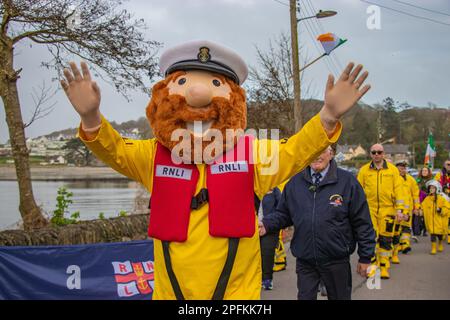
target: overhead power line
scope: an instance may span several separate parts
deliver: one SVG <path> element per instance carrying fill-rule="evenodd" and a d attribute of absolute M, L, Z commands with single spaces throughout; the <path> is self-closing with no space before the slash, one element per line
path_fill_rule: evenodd
<path fill-rule="evenodd" d="M 322 50 L 317 42 L 317 41 L 314 35 L 315 31 L 313 26 L 315 26 L 312 24 L 310 25 L 308 20 L 304 21 L 306 29 L 315 47 L 318 52 L 322 52 Z M 338 69 L 340 68 L 336 66 L 333 60 L 329 60 L 325 59 L 324 61 L 329 72 L 337 77 L 340 73 Z M 281 1 L 277 0 L 273 0 L 273 1 L 285 6 L 290 7 L 290 5 Z M 299 12 L 299 4 L 297 0 L 297 12 Z"/>
<path fill-rule="evenodd" d="M 406 2 L 398 0 L 391 0 L 398 3 L 399 3 L 416 8 L 430 12 L 447 16 L 450 16 L 450 14 L 443 12 L 442 12 L 435 10 L 430 9 L 416 5 Z"/>
<path fill-rule="evenodd" d="M 337 65 L 336 67 L 339 71 L 338 75 L 344 69 L 336 53 L 332 54 L 334 55 L 329 55 L 329 57 L 332 62 L 332 63 Z M 320 19 L 314 19 L 314 20 L 313 24 L 319 28 L 317 29 L 319 34 L 323 34 L 326 32 L 325 31 Z M 311 10 L 312 14 L 316 14 L 318 12 L 313 3 L 311 0 L 306 0 L 306 2 Z"/>
<path fill-rule="evenodd" d="M 448 23 L 440 21 L 425 17 L 416 15 L 414 14 L 408 13 L 404 11 L 400 10 L 385 6 L 380 4 L 365 0 L 359 0 L 362 2 L 369 4 L 375 5 L 401 14 L 416 18 L 420 19 L 425 20 L 443 25 L 450 26 L 450 23 Z"/>
<path fill-rule="evenodd" d="M 278 0 L 272 0 L 282 5 L 284 5 L 288 7 L 289 7 L 289 4 L 283 2 Z"/>

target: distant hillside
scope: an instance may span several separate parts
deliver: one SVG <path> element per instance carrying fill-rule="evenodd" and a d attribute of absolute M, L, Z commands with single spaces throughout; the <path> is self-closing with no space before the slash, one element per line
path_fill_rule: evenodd
<path fill-rule="evenodd" d="M 348 113 L 342 121 L 344 127 L 339 144 L 361 144 L 365 149 L 377 141 L 378 131 L 378 124 L 380 120 L 382 132 L 382 141 L 390 139 L 398 144 L 414 145 L 415 151 L 423 154 L 429 131 L 432 131 L 438 150 L 438 157 L 445 157 L 449 155 L 450 147 L 449 137 L 450 131 L 450 108 L 426 107 L 411 107 L 401 111 L 385 108 L 378 109 L 372 106 L 359 104 Z M 290 137 L 293 133 L 293 117 L 291 103 L 281 103 L 264 104 L 248 103 L 248 128 L 259 129 L 280 129 L 280 137 Z M 125 136 L 145 139 L 153 137 L 148 121 L 144 116 L 137 120 L 133 120 L 121 123 L 112 122 L 113 127 Z M 318 113 L 324 101 L 310 99 L 302 101 L 302 114 L 304 123 Z M 55 138 L 61 135 L 76 134 L 76 128 L 53 132 L 45 137 Z M 132 131 L 136 128 L 140 131 L 139 137 L 134 136 Z M 438 158 L 437 164 L 444 160 Z"/>
<path fill-rule="evenodd" d="M 147 139 L 153 137 L 153 134 L 149 125 L 148 121 L 145 117 L 141 117 L 137 120 L 132 120 L 125 122 L 119 124 L 114 121 L 111 122 L 111 125 L 120 133 L 125 136 L 129 135 L 131 136 L 133 135 L 132 131 L 137 128 L 139 131 L 141 139 Z M 77 128 L 64 129 L 66 130 L 55 131 L 45 136 L 50 139 L 55 139 L 61 135 L 66 136 L 75 136 L 77 132 Z"/>
<path fill-rule="evenodd" d="M 352 109 L 343 119 L 343 131 L 338 144 L 360 144 L 366 149 L 377 142 L 378 132 L 378 121 L 381 125 L 381 141 L 389 140 L 394 143 L 410 145 L 410 152 L 414 147 L 414 152 L 418 155 L 417 162 L 422 162 L 429 131 L 433 133 L 437 149 L 436 165 L 440 166 L 450 152 L 450 108 L 426 107 L 412 107 L 402 110 L 396 111 L 392 108 L 379 106 L 375 107 L 361 104 Z M 248 127 L 256 129 L 264 128 L 273 129 L 280 128 L 280 137 L 289 137 L 294 133 L 293 126 L 294 122 L 291 104 L 287 103 L 282 104 L 276 103 L 262 105 L 253 103 L 248 106 Z M 315 115 L 323 105 L 323 101 L 317 100 L 303 100 L 302 105 L 302 111 L 303 123 L 305 123 Z"/>

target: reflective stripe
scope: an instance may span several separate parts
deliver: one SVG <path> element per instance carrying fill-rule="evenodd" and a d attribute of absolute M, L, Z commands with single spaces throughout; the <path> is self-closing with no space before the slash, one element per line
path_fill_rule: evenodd
<path fill-rule="evenodd" d="M 384 257 L 388 257 L 392 254 L 388 251 L 380 251 L 379 254 L 379 256 Z"/>
<path fill-rule="evenodd" d="M 398 203 L 404 203 L 404 200 L 396 200 L 396 203 L 400 204 Z"/>
<path fill-rule="evenodd" d="M 402 235 L 400 238 L 400 240 L 409 240 L 410 238 L 410 236 L 408 235 Z"/>

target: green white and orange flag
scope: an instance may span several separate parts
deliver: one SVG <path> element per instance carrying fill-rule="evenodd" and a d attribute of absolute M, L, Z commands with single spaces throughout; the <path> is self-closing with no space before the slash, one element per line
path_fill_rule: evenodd
<path fill-rule="evenodd" d="M 300 71 L 304 70 L 311 65 L 325 56 L 329 55 L 331 52 L 343 44 L 348 40 L 340 38 L 339 37 L 332 33 L 326 33 L 318 36 L 317 39 L 321 43 L 323 48 L 325 52 L 318 57 L 301 68 Z"/>
<path fill-rule="evenodd" d="M 324 49 L 326 55 L 328 55 L 334 50 L 338 47 L 340 46 L 348 40 L 344 39 L 343 39 L 332 33 L 325 33 L 327 34 L 322 34 L 318 36 L 317 41 L 318 39 L 321 43 Z"/>
<path fill-rule="evenodd" d="M 428 142 L 426 151 L 425 156 L 424 165 L 431 168 L 433 167 L 433 161 L 436 155 L 436 150 L 433 136 L 431 132 L 430 131 L 428 138 Z"/>

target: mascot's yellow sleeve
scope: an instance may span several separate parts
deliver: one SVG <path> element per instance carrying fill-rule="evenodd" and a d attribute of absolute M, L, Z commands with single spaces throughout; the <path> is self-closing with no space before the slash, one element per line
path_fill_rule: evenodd
<path fill-rule="evenodd" d="M 342 130 L 341 123 L 338 124 L 331 138 L 329 138 L 321 123 L 319 113 L 309 121 L 304 126 L 300 131 L 288 139 L 276 140 L 255 140 L 254 148 L 255 170 L 255 175 L 254 186 L 255 192 L 260 199 L 270 190 L 284 182 L 303 169 L 307 166 L 325 150 L 328 145 L 336 143 Z"/>
<path fill-rule="evenodd" d="M 294 175 L 302 170 L 319 155 L 329 145 L 337 141 L 342 131 L 342 125 L 338 124 L 330 139 L 322 126 L 318 113 L 297 133 L 288 139 L 276 140 L 254 140 L 255 177 L 254 187 L 256 195 L 261 198 L 270 190 L 284 182 Z M 80 138 L 98 158 L 118 172 L 142 184 L 151 192 L 151 183 L 156 141 L 155 139 L 143 140 L 134 140 L 121 137 L 102 115 L 102 124 L 95 138 L 88 140 L 80 126 L 78 133 Z"/>
<path fill-rule="evenodd" d="M 208 212 L 209 205 L 206 204 L 197 210 L 191 210 L 187 240 L 182 243 L 171 242 L 170 251 L 172 265 L 185 299 L 211 299 L 213 293 L 226 259 L 228 251 L 228 239 L 211 237 L 209 233 Z M 337 141 L 341 130 L 340 123 L 330 140 L 322 127 L 318 114 L 298 133 L 286 141 L 276 141 L 269 145 L 272 150 L 279 150 L 279 157 L 266 157 L 267 153 L 256 154 L 254 191 L 261 198 L 265 193 L 301 170 L 331 143 Z M 79 136 L 98 158 L 120 173 L 143 184 L 151 194 L 153 164 L 156 140 L 134 140 L 122 138 L 103 117 L 101 127 L 94 138 L 88 139 L 83 131 L 79 128 Z M 225 294 L 224 299 L 259 299 L 262 279 L 258 227 L 258 222 L 255 214 L 255 234 L 250 238 L 242 238 L 239 243 L 238 251 Z M 154 239 L 155 290 L 152 299 L 176 299 L 167 274 L 162 248 L 161 241 Z M 197 165 L 200 174 L 196 189 L 196 193 L 206 186 L 206 168 L 204 164 Z M 254 150 L 266 145 L 255 139 Z"/>
<path fill-rule="evenodd" d="M 118 172 L 140 183 L 150 191 L 151 180 L 153 168 L 153 159 L 156 148 L 156 139 L 142 140 L 135 140 L 122 137 L 102 115 L 102 121 L 101 126 L 95 138 L 89 140 L 83 131 L 80 124 L 78 132 L 79 137 L 92 152 L 103 162 Z"/>

